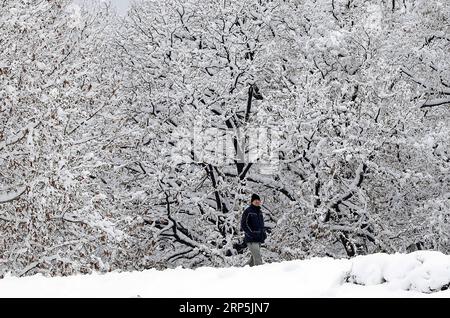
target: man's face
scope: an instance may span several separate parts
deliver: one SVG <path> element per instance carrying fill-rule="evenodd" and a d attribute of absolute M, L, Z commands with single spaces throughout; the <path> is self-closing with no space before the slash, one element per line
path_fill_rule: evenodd
<path fill-rule="evenodd" d="M 251 203 L 256 206 L 261 206 L 261 200 L 255 200 Z"/>

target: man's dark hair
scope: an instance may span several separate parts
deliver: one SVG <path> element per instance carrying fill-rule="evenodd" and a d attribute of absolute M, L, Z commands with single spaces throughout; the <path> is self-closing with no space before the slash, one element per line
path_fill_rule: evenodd
<path fill-rule="evenodd" d="M 255 194 L 252 194 L 251 198 L 251 202 L 255 201 L 256 200 L 260 200 L 260 199 L 259 195 Z"/>

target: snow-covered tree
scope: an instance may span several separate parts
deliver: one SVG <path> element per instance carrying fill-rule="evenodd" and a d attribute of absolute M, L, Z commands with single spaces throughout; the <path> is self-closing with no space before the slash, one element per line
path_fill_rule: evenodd
<path fill-rule="evenodd" d="M 19 275 L 35 273 L 61 274 L 116 269 L 131 270 L 151 267 L 241 264 L 235 244 L 241 239 L 239 220 L 251 193 L 259 193 L 263 199 L 263 209 L 270 232 L 264 255 L 271 260 L 327 255 L 336 257 L 426 248 L 449 252 L 450 173 L 449 62 L 449 3 L 437 0 L 371 1 L 355 0 L 253 0 L 237 1 L 201 0 L 134 1 L 126 17 L 118 17 L 103 3 L 88 10 L 64 1 L 21 1 L 0 2 L 0 113 L 0 266 Z M 226 154 L 215 152 L 217 144 Z"/>
<path fill-rule="evenodd" d="M 67 1 L 3 1 L 0 5 L 1 70 L 0 78 L 0 227 L 2 234 L 0 241 L 0 257 L 5 270 L 21 275 L 38 271 L 47 274 L 65 274 L 89 271 L 93 269 L 107 270 L 109 265 L 102 262 L 118 249 L 115 245 L 121 234 L 115 225 L 114 210 L 109 210 L 104 202 L 108 197 L 105 186 L 96 181 L 97 173 L 105 164 L 96 160 L 96 152 L 110 133 L 107 129 L 118 85 L 118 72 L 105 63 L 108 59 L 108 29 L 112 26 L 105 21 L 113 18 L 106 8 L 87 12 Z"/>

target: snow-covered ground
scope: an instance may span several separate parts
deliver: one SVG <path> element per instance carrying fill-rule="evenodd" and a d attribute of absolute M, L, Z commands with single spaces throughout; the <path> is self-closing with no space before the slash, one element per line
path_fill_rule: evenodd
<path fill-rule="evenodd" d="M 228 298 L 253 297 L 269 298 L 286 297 L 450 297 L 450 290 L 439 291 L 450 282 L 450 256 L 435 252 L 420 251 L 409 254 L 376 254 L 358 257 L 350 260 L 342 259 L 320 258 L 267 264 L 258 267 L 230 268 L 202 268 L 191 270 L 179 268 L 162 271 L 150 270 L 142 272 L 97 274 L 59 278 L 47 278 L 39 275 L 22 278 L 6 277 L 0 281 L 0 297 L 175 297 L 224 297 Z"/>

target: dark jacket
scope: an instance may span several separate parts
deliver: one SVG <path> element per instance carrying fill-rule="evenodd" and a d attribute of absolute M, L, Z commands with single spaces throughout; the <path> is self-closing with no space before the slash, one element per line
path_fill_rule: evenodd
<path fill-rule="evenodd" d="M 253 206 L 255 205 L 250 205 L 244 212 L 242 216 L 241 223 L 241 230 L 243 230 L 245 234 L 244 242 L 258 242 L 263 243 L 266 238 L 265 228 L 264 223 L 263 215 L 261 211 L 261 207 Z"/>

